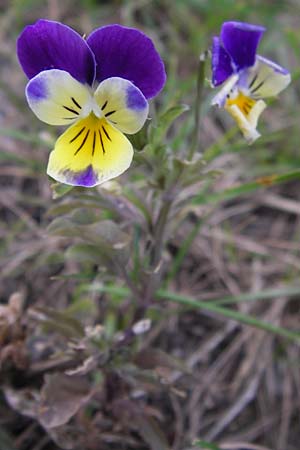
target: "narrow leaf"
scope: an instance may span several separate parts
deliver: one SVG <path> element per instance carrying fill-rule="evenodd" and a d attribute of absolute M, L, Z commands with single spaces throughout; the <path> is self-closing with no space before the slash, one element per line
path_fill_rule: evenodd
<path fill-rule="evenodd" d="M 159 145 L 166 134 L 168 130 L 175 120 L 185 112 L 189 110 L 189 106 L 184 104 L 172 106 L 163 114 L 159 117 L 158 121 L 158 125 L 151 125 L 149 128 L 149 143 L 155 145 L 153 146 Z"/>
<path fill-rule="evenodd" d="M 216 444 L 207 442 L 208 441 L 204 441 L 200 440 L 202 441 L 196 441 L 192 444 L 198 447 L 200 447 L 201 450 L 222 450 Z"/>
<path fill-rule="evenodd" d="M 259 178 L 253 181 L 242 184 L 225 190 L 221 192 L 217 192 L 210 194 L 202 193 L 196 196 L 192 200 L 192 204 L 214 204 L 218 203 L 222 201 L 231 200 L 235 198 L 249 193 L 260 189 L 294 180 L 300 179 L 300 170 L 299 169 L 280 175 L 272 175 L 264 177 Z"/>
<path fill-rule="evenodd" d="M 223 307 L 218 305 L 218 302 L 224 302 L 224 298 L 207 301 L 200 301 L 194 298 L 164 290 L 158 290 L 156 293 L 157 302 L 162 299 L 185 305 L 192 308 L 201 309 L 214 312 L 235 321 L 267 331 L 294 341 L 300 342 L 300 333 L 280 327 L 232 309 Z M 300 287 L 286 287 L 279 290 L 272 290 L 261 291 L 260 293 L 249 293 L 239 297 L 238 301 L 249 301 L 275 298 L 279 296 L 278 294 L 280 291 L 280 296 L 285 296 L 289 297 L 298 296 L 300 292 Z M 116 286 L 111 286 L 97 285 L 92 287 L 93 290 L 110 293 L 123 297 L 129 296 L 131 292 L 127 288 Z M 231 297 L 226 297 L 225 299 L 225 303 L 236 303 L 236 296 Z M 88 286 L 86 288 L 88 291 L 92 288 Z"/>
<path fill-rule="evenodd" d="M 135 421 L 138 427 L 138 431 L 139 433 L 152 450 L 170 450 L 166 437 L 164 433 L 157 423 L 151 418 L 141 414 L 135 416 Z"/>
<path fill-rule="evenodd" d="M 56 183 L 51 184 L 52 196 L 53 199 L 57 199 L 65 195 L 71 191 L 73 188 L 74 190 L 74 186 L 66 185 L 58 182 Z"/>

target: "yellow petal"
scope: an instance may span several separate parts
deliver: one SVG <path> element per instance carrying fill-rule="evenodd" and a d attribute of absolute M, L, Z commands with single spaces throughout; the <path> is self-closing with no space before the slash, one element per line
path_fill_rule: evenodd
<path fill-rule="evenodd" d="M 250 98 L 251 97 L 246 97 L 243 93 L 239 92 L 235 98 L 231 98 L 226 101 L 225 108 L 227 110 L 237 123 L 245 138 L 249 144 L 253 143 L 261 134 L 256 130 L 257 124 L 259 117 L 265 108 L 267 104 L 262 100 L 256 101 Z"/>
<path fill-rule="evenodd" d="M 54 149 L 50 155 L 47 172 L 51 177 L 60 182 L 71 185 L 90 187 L 97 185 L 116 177 L 123 173 L 130 166 L 133 156 L 133 149 L 131 144 L 127 138 L 119 131 L 112 126 L 104 119 L 99 119 L 92 112 L 90 116 L 79 121 L 67 130 L 57 141 Z"/>

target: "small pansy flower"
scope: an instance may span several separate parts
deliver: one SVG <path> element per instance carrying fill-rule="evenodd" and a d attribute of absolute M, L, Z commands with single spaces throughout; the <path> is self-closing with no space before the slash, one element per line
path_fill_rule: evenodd
<path fill-rule="evenodd" d="M 260 26 L 231 21 L 223 23 L 220 36 L 213 38 L 212 55 L 212 87 L 223 85 L 220 91 L 212 100 L 212 104 L 226 109 L 236 121 L 244 136 L 249 143 L 254 142 L 260 135 L 256 129 L 259 117 L 267 104 L 261 99 L 275 96 L 290 84 L 291 77 L 287 70 L 273 62 L 255 53 L 265 28 Z"/>
<path fill-rule="evenodd" d="M 46 20 L 40 20 L 34 24 L 25 28 L 18 39 L 17 52 L 21 66 L 30 80 L 26 88 L 26 96 L 29 105 L 39 119 L 51 125 L 71 125 L 58 139 L 49 159 L 47 173 L 57 181 L 71 185 L 90 187 L 100 184 L 121 174 L 130 166 L 133 156 L 133 147 L 124 134 L 133 134 L 140 130 L 148 116 L 148 99 L 154 97 L 163 87 L 166 77 L 163 63 L 152 42 L 148 37 L 138 30 L 117 25 L 110 25 L 97 29 L 84 39 L 72 29 L 60 23 Z"/>

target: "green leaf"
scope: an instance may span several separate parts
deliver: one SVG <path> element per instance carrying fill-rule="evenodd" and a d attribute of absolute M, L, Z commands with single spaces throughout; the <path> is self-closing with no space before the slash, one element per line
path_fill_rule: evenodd
<path fill-rule="evenodd" d="M 55 330 L 66 336 L 71 337 L 84 337 L 84 330 L 80 322 L 65 311 L 59 311 L 55 309 L 43 307 L 37 307 L 34 309 L 38 314 L 38 319 L 49 328 L 52 330 Z"/>
<path fill-rule="evenodd" d="M 166 131 L 175 120 L 179 117 L 185 112 L 189 110 L 190 108 L 188 105 L 184 104 L 180 104 L 169 108 L 165 113 L 160 116 L 159 121 L 159 125 L 160 129 Z"/>
<path fill-rule="evenodd" d="M 94 210 L 87 207 L 85 207 L 81 208 L 75 209 L 70 217 L 71 221 L 76 225 L 82 226 L 86 226 L 95 225 L 99 220 L 99 215 Z"/>
<path fill-rule="evenodd" d="M 193 172 L 197 171 L 197 172 L 205 166 L 206 165 L 205 161 L 204 163 L 200 154 L 196 154 L 191 160 L 174 157 L 173 162 L 173 164 L 175 168 L 183 169 L 189 169 L 189 170 L 193 169 Z"/>
<path fill-rule="evenodd" d="M 114 261 L 125 265 L 129 257 L 129 245 L 131 241 L 131 238 L 128 234 L 121 230 L 120 226 L 113 222 L 114 221 L 107 220 L 85 225 L 81 224 L 77 215 L 76 217 L 64 218 L 56 218 L 49 226 L 47 231 L 51 234 L 66 237 L 71 237 L 78 238 L 88 244 L 93 244 L 101 255 L 106 257 L 110 261 Z"/>
<path fill-rule="evenodd" d="M 76 244 L 68 248 L 66 255 L 67 258 L 78 262 L 87 263 L 98 264 L 102 262 L 104 258 L 101 258 L 101 252 L 93 245 L 82 243 L 84 244 Z"/>
<path fill-rule="evenodd" d="M 108 248 L 116 251 L 120 251 L 128 247 L 130 242 L 130 237 L 128 234 L 121 230 L 120 226 L 114 222 L 110 220 L 105 220 L 98 223 L 93 224 L 84 228 L 83 233 L 83 237 L 88 240 L 96 244 L 104 245 Z"/>
<path fill-rule="evenodd" d="M 147 121 L 144 126 L 140 131 L 133 135 L 130 135 L 129 139 L 133 146 L 136 151 L 138 152 L 142 151 L 147 144 L 148 140 L 147 135 L 147 130 L 149 126 L 149 122 Z"/>
<path fill-rule="evenodd" d="M 47 229 L 48 233 L 53 235 L 67 237 L 79 237 L 80 235 L 80 231 L 77 226 L 75 226 L 69 218 L 61 217 L 54 219 L 50 224 Z"/>
<path fill-rule="evenodd" d="M 52 196 L 53 199 L 57 199 L 65 195 L 75 188 L 72 186 L 57 182 L 51 184 Z"/>
<path fill-rule="evenodd" d="M 216 444 L 205 441 L 199 440 L 200 441 L 196 441 L 192 444 L 195 446 L 200 447 L 201 450 L 221 450 Z"/>
<path fill-rule="evenodd" d="M 162 141 L 168 130 L 175 120 L 185 112 L 189 110 L 189 106 L 184 104 L 172 106 L 164 113 L 158 118 L 158 125 L 151 124 L 149 127 L 149 143 L 155 146 L 161 144 Z"/>
<path fill-rule="evenodd" d="M 124 196 L 142 213 L 148 225 L 151 225 L 152 221 L 151 215 L 142 199 L 138 197 L 134 191 L 130 190 L 125 190 Z"/>
<path fill-rule="evenodd" d="M 82 201 L 78 200 L 65 202 L 60 204 L 55 204 L 54 206 L 47 210 L 46 215 L 48 217 L 67 214 L 73 212 L 74 210 L 82 208 L 97 209 L 101 208 L 101 210 L 103 210 L 103 206 L 102 206 L 101 202 L 96 202 L 91 199 L 91 201 Z"/>

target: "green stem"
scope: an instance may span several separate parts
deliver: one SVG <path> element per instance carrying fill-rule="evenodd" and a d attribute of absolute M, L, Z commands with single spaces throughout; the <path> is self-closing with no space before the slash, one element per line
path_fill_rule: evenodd
<path fill-rule="evenodd" d="M 154 228 L 154 248 L 153 253 L 152 266 L 155 268 L 158 263 L 159 263 L 161 256 L 163 248 L 163 244 L 165 229 L 167 222 L 169 213 L 172 203 L 172 199 L 167 199 L 163 204 L 160 210 L 158 218 L 156 224 Z"/>
<path fill-rule="evenodd" d="M 199 145 L 199 138 L 200 122 L 201 108 L 205 77 L 205 65 L 207 54 L 207 52 L 205 52 L 200 55 L 198 66 L 196 96 L 194 116 L 194 120 L 195 120 L 191 146 L 187 159 L 192 161 L 193 156 Z"/>
<path fill-rule="evenodd" d="M 146 282 L 145 287 L 145 291 L 143 300 L 139 309 L 138 309 L 134 318 L 136 322 L 136 320 L 140 320 L 144 315 L 151 303 L 152 298 L 153 298 L 158 287 L 160 282 L 160 269 L 158 265 L 160 261 L 163 249 L 164 243 L 164 239 L 165 229 L 167 222 L 170 209 L 172 204 L 172 199 L 170 195 L 170 198 L 164 202 L 161 208 L 156 222 L 154 226 L 153 239 L 154 245 L 151 257 L 151 270 Z"/>

